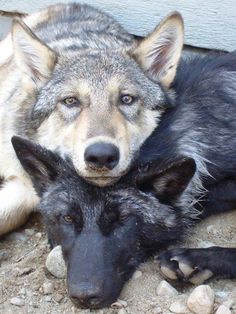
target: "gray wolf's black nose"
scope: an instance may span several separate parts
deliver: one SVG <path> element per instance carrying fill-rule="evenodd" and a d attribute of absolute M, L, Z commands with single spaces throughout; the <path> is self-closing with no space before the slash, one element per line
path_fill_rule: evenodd
<path fill-rule="evenodd" d="M 85 151 L 84 158 L 87 165 L 88 166 L 93 169 L 100 169 L 102 168 L 112 170 L 118 164 L 120 155 L 119 150 L 115 145 L 101 142 L 100 143 L 96 143 L 89 146 L 87 148 Z"/>

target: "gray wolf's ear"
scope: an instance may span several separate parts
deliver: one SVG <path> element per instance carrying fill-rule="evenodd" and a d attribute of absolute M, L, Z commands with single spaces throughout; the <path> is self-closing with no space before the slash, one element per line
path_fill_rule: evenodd
<path fill-rule="evenodd" d="M 37 193 L 40 197 L 44 191 L 46 191 L 50 184 L 56 180 L 59 175 L 61 167 L 60 166 L 60 158 L 52 152 L 32 142 L 17 136 L 12 136 L 12 144 L 19 160 L 24 169 L 28 173 L 31 178 Z"/>
<path fill-rule="evenodd" d="M 42 81 L 49 79 L 56 62 L 57 57 L 55 52 L 45 44 L 41 42 L 25 23 L 22 20 L 16 19 L 13 21 L 12 32 L 13 47 L 14 57 L 17 65 L 21 70 L 24 73 L 37 85 Z"/>
<path fill-rule="evenodd" d="M 169 87 L 173 81 L 175 77 L 176 71 L 181 54 L 183 45 L 184 35 L 184 25 L 182 17 L 178 12 L 174 12 L 167 17 L 160 24 L 152 33 L 142 40 L 140 42 L 133 52 L 131 53 L 142 68 L 149 76 L 153 80 L 157 82 L 162 84 L 165 88 Z"/>
<path fill-rule="evenodd" d="M 136 179 L 136 183 L 139 188 L 144 191 L 153 191 L 159 200 L 163 201 L 172 202 L 177 200 L 187 187 L 196 170 L 196 166 L 195 161 L 191 158 L 186 158 L 184 157 L 164 167 L 164 166 L 159 164 L 155 166 L 155 162 L 149 165 L 144 167 L 144 171 L 140 168 L 139 174 Z"/>

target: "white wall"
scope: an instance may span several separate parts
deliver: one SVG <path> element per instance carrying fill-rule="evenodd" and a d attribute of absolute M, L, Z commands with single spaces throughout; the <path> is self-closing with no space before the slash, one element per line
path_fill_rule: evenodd
<path fill-rule="evenodd" d="M 236 50 L 236 0 L 85 0 L 78 2 L 90 4 L 99 7 L 114 16 L 128 31 L 137 35 L 145 35 L 153 29 L 158 23 L 160 19 L 174 10 L 178 10 L 183 15 L 185 22 L 185 43 L 193 46 L 205 48 L 227 50 L 229 51 Z M 16 10 L 30 12 L 38 9 L 53 3 L 62 2 L 70 2 L 65 0 L 25 0 L 0 0 L 0 9 L 5 10 Z M 0 38 L 9 28 L 9 23 L 6 18 L 0 17 Z"/>

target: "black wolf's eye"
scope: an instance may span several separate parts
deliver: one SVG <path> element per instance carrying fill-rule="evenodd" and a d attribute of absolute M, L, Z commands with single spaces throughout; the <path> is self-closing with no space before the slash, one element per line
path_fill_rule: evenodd
<path fill-rule="evenodd" d="M 73 222 L 73 218 L 72 217 L 68 215 L 64 215 L 63 218 L 66 223 L 71 224 Z"/>
<path fill-rule="evenodd" d="M 121 103 L 126 105 L 130 105 L 134 102 L 135 98 L 133 96 L 129 95 L 124 95 L 122 96 L 121 97 Z"/>
<path fill-rule="evenodd" d="M 65 98 L 63 101 L 63 103 L 67 106 L 75 106 L 79 104 L 79 100 L 75 97 L 67 97 L 69 98 Z"/>

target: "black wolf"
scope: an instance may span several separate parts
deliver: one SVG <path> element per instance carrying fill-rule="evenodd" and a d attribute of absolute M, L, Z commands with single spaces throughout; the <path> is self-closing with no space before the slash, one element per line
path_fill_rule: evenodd
<path fill-rule="evenodd" d="M 73 302 L 82 307 L 99 308 L 109 305 L 116 300 L 124 284 L 131 276 L 137 266 L 159 249 L 181 238 L 194 219 L 196 212 L 177 205 L 173 206 L 160 202 L 154 193 L 154 186 L 163 190 L 159 195 L 164 197 L 165 193 L 176 198 L 182 193 L 195 171 L 195 162 L 191 159 L 183 158 L 175 161 L 170 165 L 161 164 L 151 167 L 148 171 L 142 170 L 139 174 L 135 171 L 126 176 L 112 187 L 97 187 L 86 182 L 83 178 L 79 177 L 70 161 L 62 159 L 56 154 L 28 141 L 14 136 L 12 141 L 17 155 L 23 166 L 32 179 L 35 188 L 41 198 L 38 209 L 42 214 L 48 231 L 49 240 L 52 246 L 61 245 L 67 269 L 68 292 Z M 177 183 L 171 192 L 162 185 L 168 186 L 173 180 Z M 146 185 L 150 186 L 150 191 L 146 192 Z"/>
<path fill-rule="evenodd" d="M 13 21 L 12 31 L 0 44 L 1 55 L 0 60 L 0 121 L 2 125 L 0 143 L 0 174 L 6 182 L 0 191 L 0 235 L 9 231 L 23 223 L 38 201 L 30 181 L 19 166 L 10 142 L 11 137 L 16 134 L 33 140 L 48 148 L 56 151 L 63 156 L 69 154 L 78 173 L 92 183 L 102 186 L 111 184 L 119 179 L 130 167 L 136 153 L 144 141 L 156 127 L 167 103 L 164 89 L 168 90 L 174 78 L 183 43 L 183 22 L 179 13 L 173 13 L 165 20 L 148 36 L 142 40 L 137 40 L 129 34 L 110 16 L 90 6 L 70 3 L 55 5 Z M 15 193 L 15 198 L 8 197 Z"/>

